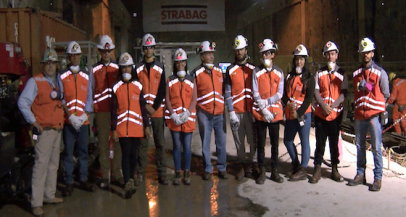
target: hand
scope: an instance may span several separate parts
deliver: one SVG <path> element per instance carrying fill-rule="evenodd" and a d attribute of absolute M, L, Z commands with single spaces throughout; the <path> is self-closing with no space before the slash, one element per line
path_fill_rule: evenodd
<path fill-rule="evenodd" d="M 180 116 L 176 113 L 175 112 L 170 115 L 172 116 L 170 116 L 173 121 L 174 121 L 175 125 L 179 126 L 180 125 L 183 123 L 180 118 Z"/>
<path fill-rule="evenodd" d="M 43 132 L 43 128 L 36 120 L 33 124 L 33 126 L 37 128 L 38 132 L 41 133 Z"/>
<path fill-rule="evenodd" d="M 323 111 L 325 115 L 329 115 L 333 110 L 329 105 L 326 105 L 323 110 Z"/>
<path fill-rule="evenodd" d="M 144 130 L 145 138 L 150 139 L 152 136 L 150 130 L 150 129 L 151 128 L 148 127 L 144 128 Z"/>
<path fill-rule="evenodd" d="M 112 138 L 114 142 L 119 142 L 119 138 L 117 134 L 117 131 L 113 131 L 113 135 Z"/>
<path fill-rule="evenodd" d="M 69 120 L 76 131 L 80 131 L 79 130 L 82 125 L 81 122 L 77 116 L 73 114 L 71 114 L 68 119 L 69 119 Z"/>
<path fill-rule="evenodd" d="M 232 125 L 239 124 L 239 120 L 236 114 L 235 115 L 235 111 L 231 111 L 230 113 L 229 111 L 230 118 L 230 122 Z"/>
<path fill-rule="evenodd" d="M 88 119 L 88 117 L 87 113 L 83 113 L 79 118 L 79 119 L 81 123 L 82 126 Z"/>
<path fill-rule="evenodd" d="M 296 111 L 293 111 L 291 114 L 294 119 L 297 119 L 298 117 L 298 115 Z"/>
<path fill-rule="evenodd" d="M 155 109 L 151 106 L 147 104 L 145 107 L 147 111 L 149 117 L 150 117 L 155 113 Z"/>
<path fill-rule="evenodd" d="M 191 115 L 189 111 L 189 110 L 186 109 L 186 110 L 179 115 L 179 116 L 181 123 L 185 123 L 187 122 L 190 115 Z"/>
<path fill-rule="evenodd" d="M 287 105 L 289 109 L 289 110 L 294 111 L 296 108 L 296 103 L 289 101 L 288 100 Z"/>
<path fill-rule="evenodd" d="M 261 110 L 265 108 L 268 104 L 268 100 L 264 99 L 259 99 L 257 102 L 258 106 Z"/>
<path fill-rule="evenodd" d="M 269 123 L 271 123 L 273 121 L 274 117 L 274 115 L 267 109 L 265 108 L 261 110 L 261 111 L 263 115 L 265 120 Z"/>

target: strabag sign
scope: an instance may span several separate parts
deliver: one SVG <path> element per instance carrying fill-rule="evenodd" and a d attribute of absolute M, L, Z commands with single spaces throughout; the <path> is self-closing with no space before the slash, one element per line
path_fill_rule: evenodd
<path fill-rule="evenodd" d="M 224 10 L 225 6 L 224 0 L 208 0 L 204 1 L 192 0 L 184 1 L 186 0 L 153 0 L 155 1 L 147 0 L 143 0 L 143 26 L 145 32 L 158 32 L 181 31 L 225 31 L 225 14 Z"/>

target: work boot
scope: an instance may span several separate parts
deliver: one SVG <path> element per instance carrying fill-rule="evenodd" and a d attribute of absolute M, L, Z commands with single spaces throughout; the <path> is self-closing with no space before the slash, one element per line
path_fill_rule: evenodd
<path fill-rule="evenodd" d="M 264 184 L 264 183 L 266 179 L 266 170 L 264 166 L 261 166 L 259 169 L 259 176 L 256 181 L 256 184 L 260 184 L 260 185 Z"/>
<path fill-rule="evenodd" d="M 204 172 L 203 177 L 202 175 L 203 180 L 209 180 L 211 177 L 211 173 L 207 172 Z"/>
<path fill-rule="evenodd" d="M 139 186 L 144 180 L 144 176 L 141 174 L 137 174 L 137 178 L 135 180 L 135 184 L 134 182 L 135 186 Z"/>
<path fill-rule="evenodd" d="M 363 176 L 359 174 L 357 174 L 354 178 L 353 180 L 349 180 L 348 184 L 346 185 L 351 186 L 356 186 L 362 184 L 364 184 L 365 186 L 366 182 L 365 173 Z"/>
<path fill-rule="evenodd" d="M 33 215 L 37 217 L 42 217 L 44 214 L 44 210 L 43 212 L 42 206 L 38 207 L 33 207 L 32 210 Z"/>
<path fill-rule="evenodd" d="M 344 178 L 342 177 L 338 171 L 337 166 L 337 164 L 333 164 L 332 167 L 331 179 L 337 182 L 344 182 Z"/>
<path fill-rule="evenodd" d="M 166 174 L 164 175 L 159 175 L 158 178 L 158 182 L 163 185 L 169 185 L 169 181 L 166 176 Z"/>
<path fill-rule="evenodd" d="M 253 162 L 252 165 L 251 177 L 248 176 L 250 175 L 245 176 L 248 178 L 251 178 L 255 179 L 255 178 L 259 177 L 260 173 L 260 170 L 257 162 Z"/>
<path fill-rule="evenodd" d="M 283 183 L 284 181 L 284 179 L 280 176 L 278 171 L 276 167 L 272 167 L 272 170 L 270 178 L 271 180 L 276 182 L 279 183 Z"/>
<path fill-rule="evenodd" d="M 82 181 L 84 182 L 80 182 L 80 185 L 81 189 L 82 189 L 89 192 L 95 192 L 96 190 L 96 186 L 95 186 L 89 182 L 87 181 Z"/>
<path fill-rule="evenodd" d="M 62 198 L 58 198 L 56 197 L 52 199 L 48 199 L 44 198 L 43 201 L 43 203 L 51 204 L 55 204 L 62 203 L 63 201 L 63 199 Z"/>
<path fill-rule="evenodd" d="M 190 185 L 191 184 L 190 175 L 190 170 L 185 170 L 184 173 L 184 184 L 186 185 Z"/>
<path fill-rule="evenodd" d="M 371 186 L 369 190 L 372 191 L 380 191 L 382 183 L 382 180 L 376 179 L 375 179 L 372 186 Z"/>
<path fill-rule="evenodd" d="M 297 170 L 292 174 L 288 180 L 289 181 L 293 181 L 293 182 L 302 180 L 306 180 L 307 176 L 307 175 L 304 168 L 301 166 L 299 166 Z"/>
<path fill-rule="evenodd" d="M 173 179 L 173 185 L 180 185 L 181 179 L 181 172 L 179 171 L 175 171 L 175 175 Z"/>
<path fill-rule="evenodd" d="M 73 192 L 74 186 L 73 182 L 72 184 L 66 184 L 66 186 L 63 192 L 63 196 L 66 197 L 71 196 Z"/>
<path fill-rule="evenodd" d="M 235 177 L 236 180 L 241 181 L 242 181 L 244 176 L 245 176 L 245 170 L 244 165 L 241 165 L 238 172 Z"/>
<path fill-rule="evenodd" d="M 309 179 L 309 183 L 315 184 L 318 183 L 319 179 L 320 181 L 321 175 L 321 166 L 320 164 L 316 164 L 314 169 L 313 176 Z"/>
<path fill-rule="evenodd" d="M 120 177 L 120 178 L 114 180 L 114 183 L 118 186 L 123 188 L 125 186 L 124 177 Z"/>
<path fill-rule="evenodd" d="M 133 185 L 134 187 L 134 180 L 132 179 L 130 179 L 126 184 L 124 188 L 124 198 L 126 199 L 130 199 L 132 196 L 134 188 Z"/>
<path fill-rule="evenodd" d="M 219 178 L 224 179 L 228 179 L 228 176 L 226 171 L 223 171 L 218 173 Z"/>
<path fill-rule="evenodd" d="M 99 187 L 102 189 L 107 190 L 109 187 L 109 180 L 107 179 L 103 179 L 101 182 Z"/>

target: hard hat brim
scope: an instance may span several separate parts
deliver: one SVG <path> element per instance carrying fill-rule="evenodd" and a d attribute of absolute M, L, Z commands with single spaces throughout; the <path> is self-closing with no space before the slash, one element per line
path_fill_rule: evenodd
<path fill-rule="evenodd" d="M 111 49 L 105 49 L 104 46 L 98 45 L 97 44 L 97 48 L 101 50 L 113 50 L 115 47 L 115 45 L 111 45 L 110 48 Z"/>
<path fill-rule="evenodd" d="M 42 61 L 39 63 L 43 63 L 52 62 L 57 63 L 61 61 L 57 60 L 50 60 L 52 61 L 46 60 L 48 61 Z"/>

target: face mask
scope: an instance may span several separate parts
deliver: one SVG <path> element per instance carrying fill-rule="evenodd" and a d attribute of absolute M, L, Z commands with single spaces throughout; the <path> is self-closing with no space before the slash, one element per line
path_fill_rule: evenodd
<path fill-rule="evenodd" d="M 334 69 L 336 64 L 332 62 L 328 62 L 327 64 L 329 71 L 332 71 Z"/>
<path fill-rule="evenodd" d="M 187 71 L 178 71 L 177 74 L 178 77 L 183 78 L 185 76 L 186 72 Z"/>
<path fill-rule="evenodd" d="M 73 73 L 77 73 L 79 71 L 80 67 L 78 66 L 70 66 L 70 68 Z"/>
<path fill-rule="evenodd" d="M 296 74 L 301 74 L 302 72 L 302 67 L 301 69 L 298 65 L 296 68 Z"/>
<path fill-rule="evenodd" d="M 129 81 L 132 77 L 133 76 L 129 73 L 123 73 L 122 76 L 123 76 L 123 80 L 125 81 Z"/>
<path fill-rule="evenodd" d="M 205 64 L 204 64 L 207 68 L 212 69 L 214 65 L 215 64 L 211 64 L 207 63 Z"/>
<path fill-rule="evenodd" d="M 268 59 L 263 59 L 262 61 L 265 67 L 268 68 L 271 66 L 271 61 Z"/>

